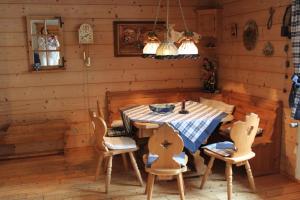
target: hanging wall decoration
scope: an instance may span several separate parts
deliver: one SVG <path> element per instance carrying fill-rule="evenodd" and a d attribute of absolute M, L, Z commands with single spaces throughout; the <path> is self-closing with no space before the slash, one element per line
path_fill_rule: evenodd
<path fill-rule="evenodd" d="M 266 56 L 273 56 L 274 52 L 274 47 L 272 43 L 271 42 L 267 42 L 264 47 L 263 50 L 263 54 Z"/>
<path fill-rule="evenodd" d="M 287 38 L 291 39 L 291 19 L 292 7 L 290 4 L 286 9 L 284 14 L 282 23 L 281 32 L 281 36 L 284 37 L 289 37 Z"/>
<path fill-rule="evenodd" d="M 272 27 L 273 23 L 273 18 L 275 11 L 276 10 L 272 7 L 270 7 L 269 10 L 269 16 L 267 24 L 267 28 L 269 31 Z"/>
<path fill-rule="evenodd" d="M 92 25 L 85 23 L 83 24 L 81 24 L 78 30 L 78 40 L 79 44 L 83 45 L 84 46 L 83 55 L 83 59 L 84 63 L 87 67 L 91 66 L 91 58 L 89 54 L 89 50 L 88 45 L 93 44 L 94 42 L 93 32 L 93 28 Z"/>
<path fill-rule="evenodd" d="M 204 69 L 203 86 L 203 91 L 206 92 L 214 93 L 218 91 L 217 88 L 217 79 L 216 75 L 217 69 L 217 65 L 215 61 L 211 60 L 206 57 L 204 58 L 203 59 L 203 65 L 202 65 Z"/>
<path fill-rule="evenodd" d="M 253 20 L 249 20 L 246 24 L 244 28 L 243 37 L 243 42 L 246 49 L 249 50 L 249 51 L 254 49 L 256 45 L 258 38 L 258 27 L 255 21 Z"/>
<path fill-rule="evenodd" d="M 141 56 L 143 53 L 143 49 L 145 45 L 144 42 L 147 38 L 149 32 L 151 32 L 154 22 L 152 21 L 113 21 L 114 41 L 114 53 L 115 57 Z M 159 20 L 156 27 L 156 32 L 158 39 L 162 40 L 164 36 L 165 23 Z"/>
<path fill-rule="evenodd" d="M 231 32 L 231 37 L 236 38 L 237 38 L 238 34 L 238 27 L 237 23 L 232 23 L 230 27 L 230 32 L 231 30 L 230 34 Z"/>

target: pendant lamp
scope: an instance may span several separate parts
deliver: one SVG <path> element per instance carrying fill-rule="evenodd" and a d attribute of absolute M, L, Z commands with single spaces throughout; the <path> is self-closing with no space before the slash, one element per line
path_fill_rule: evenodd
<path fill-rule="evenodd" d="M 153 31 L 149 32 L 147 40 L 144 48 L 143 49 L 143 57 L 149 57 L 157 59 L 168 59 L 191 58 L 199 58 L 198 49 L 195 44 L 197 41 L 193 37 L 193 32 L 189 31 L 186 24 L 181 3 L 181 0 L 178 0 L 178 3 L 180 10 L 185 29 L 183 36 L 177 41 L 172 41 L 170 36 L 169 15 L 169 0 L 166 0 L 167 5 L 166 6 L 167 10 L 166 23 L 166 32 L 165 37 L 163 42 L 160 42 L 157 35 L 156 36 L 155 30 L 160 10 L 161 4 L 161 0 L 159 0 L 157 9 L 156 16 L 153 28 Z M 179 49 L 174 43 L 180 44 Z"/>

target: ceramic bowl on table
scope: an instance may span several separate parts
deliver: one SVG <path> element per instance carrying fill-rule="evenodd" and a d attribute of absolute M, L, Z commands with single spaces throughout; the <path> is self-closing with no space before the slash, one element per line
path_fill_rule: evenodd
<path fill-rule="evenodd" d="M 150 110 L 157 113 L 168 113 L 173 111 L 175 107 L 175 105 L 173 104 L 152 104 L 150 105 L 149 106 Z"/>

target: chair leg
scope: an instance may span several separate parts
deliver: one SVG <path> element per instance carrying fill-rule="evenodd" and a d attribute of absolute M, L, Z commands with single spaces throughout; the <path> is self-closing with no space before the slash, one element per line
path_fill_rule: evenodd
<path fill-rule="evenodd" d="M 180 199 L 183 200 L 185 199 L 184 192 L 184 185 L 182 173 L 181 173 L 177 175 L 177 181 L 180 194 Z"/>
<path fill-rule="evenodd" d="M 226 163 L 226 171 L 227 187 L 227 196 L 228 198 L 226 199 L 231 200 L 232 196 L 232 177 L 233 179 L 232 172 L 232 165 L 230 163 Z"/>
<path fill-rule="evenodd" d="M 128 167 L 127 157 L 125 153 L 123 154 L 121 154 L 123 163 L 124 164 L 124 168 L 127 172 L 129 168 Z"/>
<path fill-rule="evenodd" d="M 254 180 L 251 169 L 249 162 L 250 161 L 246 161 L 246 162 L 245 166 L 248 178 L 249 183 L 252 190 L 254 193 L 256 190 L 256 188 Z"/>
<path fill-rule="evenodd" d="M 150 182 L 150 173 L 148 173 L 147 181 L 144 194 L 148 194 Z"/>
<path fill-rule="evenodd" d="M 99 175 L 101 172 L 103 159 L 103 155 L 99 155 L 97 166 L 96 171 L 95 178 L 95 182 L 97 180 Z"/>
<path fill-rule="evenodd" d="M 111 178 L 112 164 L 113 156 L 109 156 L 108 159 L 107 167 L 106 176 L 105 192 L 108 193 L 108 189 L 110 184 Z"/>
<path fill-rule="evenodd" d="M 149 182 L 148 186 L 147 199 L 147 200 L 151 200 L 152 199 L 153 189 L 153 188 L 155 177 L 156 176 L 150 173 L 149 174 L 148 180 L 149 178 L 148 184 Z"/>
<path fill-rule="evenodd" d="M 141 186 L 143 187 L 144 183 L 143 185 L 143 181 L 139 170 L 135 159 L 133 153 L 134 152 L 129 152 L 130 159 L 135 172 L 137 177 L 139 181 Z"/>
<path fill-rule="evenodd" d="M 104 157 L 103 160 L 103 167 L 104 165 L 103 169 L 103 173 L 106 173 L 107 171 L 107 169 L 109 157 Z"/>
<path fill-rule="evenodd" d="M 208 165 L 204 175 L 203 175 L 200 187 L 200 189 L 203 189 L 205 183 L 210 173 L 214 163 L 215 157 L 211 157 Z"/>

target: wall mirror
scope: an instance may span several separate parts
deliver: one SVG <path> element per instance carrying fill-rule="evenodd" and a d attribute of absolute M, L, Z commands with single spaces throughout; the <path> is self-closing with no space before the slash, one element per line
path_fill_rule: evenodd
<path fill-rule="evenodd" d="M 64 58 L 63 27 L 63 23 L 61 17 L 47 16 L 27 16 L 27 26 L 28 46 L 30 70 L 45 70 L 60 69 L 64 69 L 64 65 L 65 61 Z"/>

